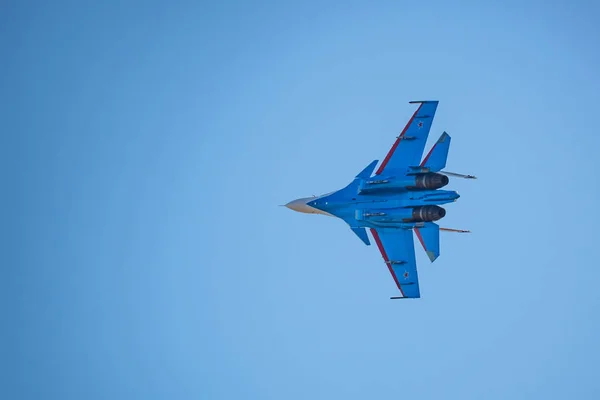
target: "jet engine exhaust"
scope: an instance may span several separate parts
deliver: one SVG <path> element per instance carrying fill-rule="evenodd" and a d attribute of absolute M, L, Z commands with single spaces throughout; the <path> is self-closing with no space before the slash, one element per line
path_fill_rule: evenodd
<path fill-rule="evenodd" d="M 420 174 L 416 176 L 415 180 L 415 184 L 414 188 L 421 189 L 437 189 L 441 188 L 445 186 L 449 183 L 449 178 L 444 175 L 436 173 L 429 173 L 425 174 Z"/>
<path fill-rule="evenodd" d="M 429 222 L 436 221 L 444 217 L 446 213 L 445 209 L 439 206 L 435 205 L 429 205 L 427 206 L 421 206 L 413 208 L 411 222 Z"/>

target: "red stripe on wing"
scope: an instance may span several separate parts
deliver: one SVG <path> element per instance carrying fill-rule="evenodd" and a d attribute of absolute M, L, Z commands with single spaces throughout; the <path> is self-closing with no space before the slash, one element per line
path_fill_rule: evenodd
<path fill-rule="evenodd" d="M 432 148 L 430 150 L 426 156 L 423 160 L 420 165 L 421 167 L 425 166 L 425 165 L 430 157 L 434 150 L 437 145 L 437 141 Z"/>
<path fill-rule="evenodd" d="M 405 296 L 402 289 L 400 284 L 394 272 L 389 259 L 376 230 L 372 228 L 370 228 L 372 234 L 386 264 L 395 282 L 403 297 Z"/>
<path fill-rule="evenodd" d="M 376 172 L 376 175 L 380 175 L 383 171 L 398 146 L 402 138 L 410 126 L 421 108 L 423 104 L 422 102 L 414 113 L 399 136 L 396 140 L 386 156 L 384 160 Z"/>
<path fill-rule="evenodd" d="M 416 228 L 413 229 L 424 250 L 427 251 L 424 241 L 418 228 L 414 227 Z"/>

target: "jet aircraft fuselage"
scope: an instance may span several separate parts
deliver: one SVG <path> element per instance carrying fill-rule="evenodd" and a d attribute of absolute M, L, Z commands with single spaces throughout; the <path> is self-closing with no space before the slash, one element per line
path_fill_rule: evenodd
<path fill-rule="evenodd" d="M 366 228 L 370 230 L 403 298 L 420 298 L 412 232 L 416 234 L 432 263 L 439 255 L 439 226 L 434 222 L 443 218 L 447 212 L 440 205 L 454 202 L 460 197 L 457 192 L 443 189 L 449 182 L 448 175 L 474 179 L 472 175 L 461 175 L 440 171 L 445 168 L 451 137 L 444 132 L 424 159 L 421 158 L 438 102 L 434 101 L 421 101 L 419 106 L 373 176 L 378 160 L 374 161 L 361 171 L 348 186 L 342 189 L 325 195 L 298 199 L 288 203 L 286 207 L 299 212 L 327 215 L 342 218 L 365 244 L 370 244 Z"/>

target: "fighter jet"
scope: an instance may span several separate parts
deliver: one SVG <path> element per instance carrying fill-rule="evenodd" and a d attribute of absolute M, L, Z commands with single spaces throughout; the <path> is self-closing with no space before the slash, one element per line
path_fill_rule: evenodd
<path fill-rule="evenodd" d="M 434 222 L 443 218 L 447 212 L 440 205 L 457 201 L 460 196 L 456 191 L 440 190 L 449 183 L 449 176 L 473 179 L 477 177 L 444 171 L 446 164 L 451 138 L 447 133 L 443 133 L 425 157 L 421 159 L 439 101 L 411 101 L 410 104 L 420 104 L 374 174 L 378 160 L 373 161 L 357 175 L 352 182 L 343 189 L 323 195 L 297 199 L 284 205 L 294 211 L 338 217 L 345 221 L 363 243 L 371 245 L 366 229 L 368 228 L 401 294 L 390 299 L 420 298 L 420 293 L 413 237 L 413 231 L 432 263 L 440 256 L 439 235 L 440 230 L 468 233 L 464 230 L 441 228 Z"/>

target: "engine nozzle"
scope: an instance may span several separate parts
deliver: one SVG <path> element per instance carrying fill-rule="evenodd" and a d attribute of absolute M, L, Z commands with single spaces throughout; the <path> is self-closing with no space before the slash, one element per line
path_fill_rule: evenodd
<path fill-rule="evenodd" d="M 439 206 L 435 205 L 429 205 L 427 206 L 421 206 L 413 208 L 411 222 L 429 222 L 436 221 L 444 217 L 446 213 L 445 209 Z"/>
<path fill-rule="evenodd" d="M 432 190 L 441 188 L 445 186 L 449 183 L 449 178 L 445 175 L 440 174 L 436 173 L 427 173 L 423 174 L 420 174 L 416 176 L 414 188 L 419 189 L 428 189 Z"/>

